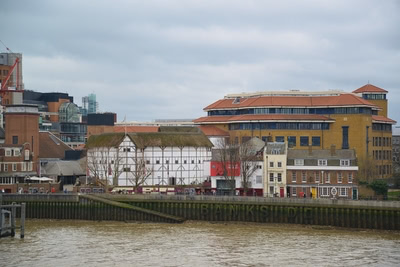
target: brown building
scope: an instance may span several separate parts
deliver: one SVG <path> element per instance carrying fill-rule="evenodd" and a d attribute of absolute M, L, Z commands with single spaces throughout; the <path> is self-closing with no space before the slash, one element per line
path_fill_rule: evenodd
<path fill-rule="evenodd" d="M 355 151 L 351 149 L 344 149 L 336 150 L 333 145 L 330 150 L 311 150 L 301 150 L 289 149 L 287 161 L 287 191 L 289 197 L 306 198 L 331 198 L 354 199 L 358 199 L 358 184 L 356 180 L 358 170 Z"/>
<path fill-rule="evenodd" d="M 0 161 L 1 167 L 0 178 L 0 183 L 23 183 L 25 178 L 37 174 L 39 153 L 39 125 L 38 123 L 39 115 L 37 106 L 31 105 L 12 105 L 6 107 L 5 118 L 7 126 L 5 130 L 5 142 L 0 147 Z"/>

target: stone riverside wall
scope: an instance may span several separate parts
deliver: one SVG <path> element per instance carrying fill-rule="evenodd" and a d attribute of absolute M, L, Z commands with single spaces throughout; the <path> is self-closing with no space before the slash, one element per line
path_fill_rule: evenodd
<path fill-rule="evenodd" d="M 146 221 L 163 222 L 181 222 L 185 220 L 258 222 L 259 223 L 278 223 L 318 225 L 358 228 L 383 229 L 390 230 L 400 230 L 400 202 L 368 201 L 356 201 L 297 199 L 288 199 L 253 197 L 229 197 L 195 196 L 138 195 L 131 196 L 115 195 L 99 195 L 95 196 L 85 195 L 52 194 L 46 195 L 21 195 L 4 194 L 3 199 L 3 204 L 18 203 L 25 202 L 27 207 L 27 218 L 75 219 L 92 220 Z"/>

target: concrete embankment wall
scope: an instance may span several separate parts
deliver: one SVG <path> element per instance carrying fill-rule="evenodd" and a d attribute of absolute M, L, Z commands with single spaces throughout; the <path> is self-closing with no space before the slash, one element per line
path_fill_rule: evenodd
<path fill-rule="evenodd" d="M 83 196 L 68 194 L 4 194 L 2 197 L 0 194 L 0 200 L 2 199 L 3 204 L 20 203 L 26 203 L 26 218 L 47 219 L 62 219 L 85 220 L 94 220 L 99 221 L 103 220 L 126 221 L 147 221 L 173 223 L 179 223 L 185 220 L 172 215 L 164 214 L 156 211 L 148 210 L 126 204 L 89 195 Z"/>
<path fill-rule="evenodd" d="M 52 194 L 48 195 L 21 195 L 4 194 L 3 199 L 3 204 L 9 204 L 13 202 L 19 203 L 23 202 L 27 203 L 27 218 L 75 219 L 92 220 L 146 221 L 163 222 L 181 222 L 186 220 L 256 222 L 261 223 L 286 223 L 334 226 L 356 228 L 400 230 L 400 202 L 378 201 L 351 201 L 324 199 L 290 199 L 251 197 L 182 196 L 152 195 L 135 195 L 131 196 L 119 195 L 99 195 L 95 196 L 85 195 Z"/>
<path fill-rule="evenodd" d="M 235 221 L 269 223 L 286 223 L 333 226 L 355 228 L 383 229 L 392 230 L 400 230 L 400 202 L 364 201 L 349 201 L 325 199 L 318 200 L 308 199 L 282 199 L 278 198 L 240 197 L 186 196 L 150 196 L 146 195 L 128 196 L 117 196 L 106 196 L 114 200 L 128 203 L 140 207 L 157 211 L 164 213 L 182 217 L 188 220 L 223 221 Z"/>

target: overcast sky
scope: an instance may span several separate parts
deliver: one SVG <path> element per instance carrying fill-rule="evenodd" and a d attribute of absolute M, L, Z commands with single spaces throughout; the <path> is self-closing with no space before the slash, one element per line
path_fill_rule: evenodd
<path fill-rule="evenodd" d="M 151 121 L 155 119 L 193 118 L 207 115 L 202 108 L 230 93 L 296 89 L 308 91 L 338 89 L 351 92 L 369 82 L 389 91 L 389 117 L 400 122 L 400 1 L 393 0 L 327 1 L 253 1 L 249 0 L 155 1 L 47 0 L 1 0 L 0 5 L 0 38 L 12 51 L 23 53 L 23 71 L 25 88 L 43 92 L 67 92 L 74 97 L 76 103 L 81 106 L 81 97 L 95 92 L 101 111 L 116 111 L 119 120 Z M 5 52 L 4 46 L 0 46 L 0 51 Z"/>

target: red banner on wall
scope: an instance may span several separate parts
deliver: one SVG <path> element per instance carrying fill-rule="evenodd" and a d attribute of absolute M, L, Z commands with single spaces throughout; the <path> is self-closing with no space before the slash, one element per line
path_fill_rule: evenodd
<path fill-rule="evenodd" d="M 240 176 L 240 166 L 239 162 L 232 164 L 229 162 L 224 163 L 224 164 L 221 162 L 212 161 L 211 164 L 211 176 L 224 176 L 224 168 L 226 171 L 228 176 L 232 176 L 231 175 L 233 172 L 234 176 Z M 224 167 L 225 165 L 225 169 Z"/>

